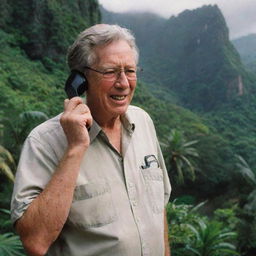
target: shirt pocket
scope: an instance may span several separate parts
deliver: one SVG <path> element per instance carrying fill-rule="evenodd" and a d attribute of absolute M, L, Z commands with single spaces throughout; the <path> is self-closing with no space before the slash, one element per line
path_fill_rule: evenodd
<path fill-rule="evenodd" d="M 163 172 L 161 168 L 148 168 L 144 169 L 141 169 L 142 174 L 145 182 L 145 185 L 147 193 L 151 206 L 153 212 L 157 214 L 162 213 L 163 213 L 164 207 L 164 187 L 163 176 Z"/>
<path fill-rule="evenodd" d="M 114 207 L 112 198 L 110 185 L 106 181 L 102 180 L 96 182 L 80 185 L 75 188 L 73 200 L 69 215 L 69 222 L 78 227 L 82 228 L 99 227 L 110 223 L 116 220 L 117 218 L 116 212 Z"/>

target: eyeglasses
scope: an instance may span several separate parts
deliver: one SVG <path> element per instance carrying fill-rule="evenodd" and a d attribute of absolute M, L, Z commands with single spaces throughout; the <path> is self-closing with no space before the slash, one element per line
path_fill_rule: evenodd
<path fill-rule="evenodd" d="M 103 78 L 109 81 L 113 81 L 117 80 L 120 76 L 122 72 L 124 72 L 128 80 L 132 81 L 137 79 L 137 71 L 141 70 L 143 69 L 133 68 L 127 68 L 123 69 L 117 68 L 109 68 L 102 71 L 97 70 L 87 66 L 85 68 L 101 74 L 103 75 Z"/>

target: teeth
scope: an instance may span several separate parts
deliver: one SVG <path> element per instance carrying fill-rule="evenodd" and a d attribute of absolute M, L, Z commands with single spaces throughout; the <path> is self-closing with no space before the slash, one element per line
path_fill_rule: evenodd
<path fill-rule="evenodd" d="M 111 96 L 113 99 L 117 100 L 121 100 L 125 99 L 125 96 L 122 96 L 115 95 Z"/>

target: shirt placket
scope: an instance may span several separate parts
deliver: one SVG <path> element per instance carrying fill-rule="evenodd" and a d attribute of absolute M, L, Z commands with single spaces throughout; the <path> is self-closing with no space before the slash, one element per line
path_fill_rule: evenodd
<path fill-rule="evenodd" d="M 148 244 L 146 240 L 147 235 L 145 231 L 144 226 L 145 225 L 143 221 L 142 211 L 140 209 L 141 207 L 140 202 L 140 198 L 137 192 L 135 181 L 140 183 L 139 179 L 135 179 L 134 173 L 128 170 L 132 170 L 136 169 L 136 167 L 130 165 L 134 165 L 135 158 L 134 160 L 132 157 L 133 161 L 129 158 L 129 152 L 128 147 L 131 141 L 132 133 L 131 131 L 123 135 L 123 143 L 122 141 L 123 146 L 123 150 L 124 154 L 122 164 L 124 178 L 126 185 L 127 192 L 132 212 L 138 231 L 140 237 L 141 247 L 141 255 L 144 256 L 149 256 L 150 254 L 149 248 Z"/>
<path fill-rule="evenodd" d="M 128 170 L 129 170 L 129 162 L 128 164 L 125 158 L 123 160 L 123 167 L 126 185 L 129 200 L 134 219 L 135 222 L 139 233 L 141 245 L 142 255 L 145 256 L 149 256 L 149 248 L 146 239 L 146 235 L 145 233 L 142 212 L 140 209 L 139 195 L 137 193 L 136 186 L 133 180 L 133 178 L 130 174 Z"/>

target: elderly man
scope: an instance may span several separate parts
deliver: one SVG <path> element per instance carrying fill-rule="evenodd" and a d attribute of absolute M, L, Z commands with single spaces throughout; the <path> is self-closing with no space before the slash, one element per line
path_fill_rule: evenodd
<path fill-rule="evenodd" d="M 138 53 L 134 38 L 129 31 L 116 25 L 98 24 L 83 31 L 68 51 L 68 63 L 71 70 L 85 76 L 84 88 L 86 95 L 86 105 L 79 96 L 65 100 L 63 113 L 36 127 L 29 135 L 24 145 L 18 167 L 12 201 L 12 220 L 23 243 L 28 255 L 82 256 L 157 256 L 170 255 L 168 243 L 167 228 L 164 209 L 170 194 L 170 184 L 153 124 L 148 114 L 141 109 L 130 105 L 136 85 L 137 73 Z"/>

